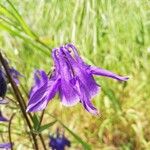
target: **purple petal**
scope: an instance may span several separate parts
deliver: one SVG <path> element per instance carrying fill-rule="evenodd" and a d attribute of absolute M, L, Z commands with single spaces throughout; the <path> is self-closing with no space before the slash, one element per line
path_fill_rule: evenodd
<path fill-rule="evenodd" d="M 71 48 L 72 49 L 74 54 L 74 58 L 82 67 L 83 68 L 85 69 L 89 67 L 89 65 L 87 65 L 79 55 L 78 51 L 74 45 L 69 43 L 70 44 L 66 44 L 64 48 L 67 49 Z"/>
<path fill-rule="evenodd" d="M 60 78 L 55 79 L 57 80 L 49 80 L 48 92 L 47 99 L 50 100 L 54 97 L 59 88 L 60 84 L 60 80 L 61 82 Z"/>
<path fill-rule="evenodd" d="M 91 68 L 91 72 L 92 74 L 104 76 L 116 79 L 116 80 L 125 81 L 129 79 L 128 77 L 123 77 L 113 73 L 107 70 L 100 68 L 96 67 L 92 66 L 94 67 L 89 67 Z M 83 66 L 81 67 L 88 67 L 88 65 L 82 60 L 77 51 L 76 47 L 72 44 L 68 44 L 67 43 L 66 48 L 70 48 L 68 47 L 72 48 L 73 51 L 75 55 L 76 60 Z"/>
<path fill-rule="evenodd" d="M 61 100 L 63 105 L 68 106 L 72 106 L 79 102 L 79 98 L 77 93 L 73 87 L 73 86 L 72 82 L 71 82 L 74 77 L 73 76 L 73 72 L 71 67 L 69 63 L 65 60 L 64 55 L 61 51 L 59 54 L 59 61 L 57 57 L 57 59 L 59 63 L 60 72 L 61 80 L 61 85 L 59 89 L 59 92 Z"/>
<path fill-rule="evenodd" d="M 7 104 L 9 101 L 0 97 L 0 104 Z"/>
<path fill-rule="evenodd" d="M 60 69 L 59 67 L 59 63 L 57 55 L 57 53 L 59 50 L 55 48 L 55 49 L 52 50 L 52 57 L 54 61 L 55 69 L 56 73 L 56 77 L 60 72 L 59 69 Z"/>
<path fill-rule="evenodd" d="M 40 102 L 40 98 L 41 99 L 45 96 L 45 92 L 46 92 L 48 86 L 48 82 L 45 83 L 45 84 L 32 92 L 30 98 L 29 97 L 29 101 L 28 105 L 31 105 L 33 102 L 33 104 L 38 102 L 39 100 Z"/>
<path fill-rule="evenodd" d="M 51 80 L 47 82 L 49 83 L 44 84 L 44 86 L 38 89 L 34 94 L 29 101 L 29 103 L 26 111 L 29 112 L 41 111 L 41 110 L 45 109 L 45 108 L 50 100 L 53 98 L 58 90 L 59 85 L 60 83 L 60 79 L 58 78 L 58 79 L 53 81 Z"/>
<path fill-rule="evenodd" d="M 65 46 L 67 49 L 70 48 L 73 50 L 75 58 L 79 63 L 84 63 L 80 56 L 79 56 L 78 52 L 76 48 L 73 44 L 68 44 Z"/>
<path fill-rule="evenodd" d="M 89 66 L 83 67 L 83 65 L 74 60 L 74 58 L 64 49 L 63 48 L 65 55 L 66 55 L 68 60 L 73 68 L 74 71 L 76 76 L 79 77 L 82 82 L 87 89 L 88 92 L 90 96 L 90 98 L 96 95 L 100 89 L 100 87 L 95 81 L 91 73 L 90 73 L 86 70 L 90 67 Z"/>
<path fill-rule="evenodd" d="M 25 77 L 16 70 L 12 67 L 12 68 L 9 69 L 9 71 L 13 79 L 17 86 L 19 83 L 19 77 Z"/>
<path fill-rule="evenodd" d="M 72 106 L 76 104 L 80 101 L 79 97 L 77 93 L 73 87 L 71 83 L 63 79 L 61 79 L 61 86 L 59 90 L 60 97 L 63 105 L 68 106 Z"/>
<path fill-rule="evenodd" d="M 40 70 L 35 70 L 34 74 L 35 84 L 40 87 L 42 85 L 46 82 L 48 81 L 48 77 L 46 73 L 44 72 L 46 71 Z"/>
<path fill-rule="evenodd" d="M 43 111 L 41 110 L 45 109 L 46 105 L 47 107 L 48 101 L 48 99 L 47 101 L 45 97 L 43 97 L 43 98 L 38 101 L 39 102 L 33 103 L 29 105 L 28 106 L 26 110 L 26 112 L 32 112 Z"/>
<path fill-rule="evenodd" d="M 1 110 L 0 113 L 0 121 L 3 122 L 8 122 L 9 120 L 3 116 Z"/>
<path fill-rule="evenodd" d="M 0 122 L 8 122 L 9 120 L 8 119 L 3 117 L 4 116 L 0 116 Z"/>
<path fill-rule="evenodd" d="M 6 149 L 10 149 L 12 145 L 11 143 L 1 143 L 0 146 L 0 148 Z"/>
<path fill-rule="evenodd" d="M 86 86 L 85 88 L 84 84 L 81 84 L 83 83 L 79 80 L 81 79 L 78 79 L 79 87 L 80 87 L 79 92 L 80 97 L 79 95 L 81 102 L 86 110 L 94 115 L 98 115 L 99 114 L 98 110 L 94 107 L 89 98 L 90 98 L 90 96 L 87 90 L 86 91 Z"/>
<path fill-rule="evenodd" d="M 107 77 L 115 79 L 121 81 L 126 81 L 130 78 L 127 77 L 123 77 L 116 74 L 110 71 L 100 68 L 92 66 L 90 68 L 90 72 L 95 75 L 98 75 Z"/>
<path fill-rule="evenodd" d="M 34 72 L 34 76 L 35 84 L 34 85 L 31 89 L 30 94 L 30 99 L 36 91 L 40 88 L 44 86 L 43 85 L 48 83 L 48 77 L 44 71 L 42 70 L 37 70 Z"/>

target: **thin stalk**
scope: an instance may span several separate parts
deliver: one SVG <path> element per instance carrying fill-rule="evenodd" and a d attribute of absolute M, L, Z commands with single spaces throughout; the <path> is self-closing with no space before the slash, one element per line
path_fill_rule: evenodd
<path fill-rule="evenodd" d="M 39 137 L 43 146 L 44 150 L 47 150 L 44 140 L 42 134 L 39 134 Z"/>
<path fill-rule="evenodd" d="M 10 119 L 9 121 L 8 130 L 9 137 L 9 141 L 11 145 L 11 150 L 13 150 L 13 147 L 11 135 L 11 125 L 13 118 L 15 115 L 16 114 L 13 114 Z"/>
<path fill-rule="evenodd" d="M 4 68 L 6 72 L 8 79 L 9 80 L 14 91 L 14 93 L 16 97 L 18 102 L 23 115 L 30 130 L 32 138 L 33 138 L 34 143 L 34 147 L 36 150 L 40 150 L 38 148 L 38 146 L 37 142 L 36 137 L 32 131 L 32 127 L 28 117 L 24 108 L 24 105 L 21 100 L 20 95 L 18 92 L 18 88 L 14 82 L 9 72 L 9 68 L 5 62 L 4 58 L 3 57 L 1 51 L 0 53 L 0 60 L 2 64 L 2 65 Z"/>
<path fill-rule="evenodd" d="M 44 116 L 45 110 L 45 108 L 42 112 L 39 123 L 39 127 L 41 124 Z"/>
<path fill-rule="evenodd" d="M 40 139 L 43 146 L 44 150 L 47 150 L 43 137 L 41 133 L 38 135 Z M 40 118 L 39 127 L 41 125 L 44 114 L 44 111 L 42 111 L 42 114 Z M 27 98 L 29 98 L 29 97 L 26 91 L 23 87 L 22 84 L 21 86 L 25 93 Z M 33 117 L 31 113 L 28 113 L 30 118 L 32 121 L 33 123 Z M 23 100 L 25 105 L 25 109 L 26 107 L 26 105 L 24 99 Z M 21 94 L 21 96 L 22 96 L 22 95 Z"/>
<path fill-rule="evenodd" d="M 43 146 L 44 150 L 47 150 L 43 137 L 41 133 L 40 132 L 39 137 Z M 44 111 L 42 111 L 42 116 L 41 114 L 40 121 L 39 126 L 40 126 L 44 115 Z M 33 117 L 31 113 L 28 113 L 30 118 L 32 121 L 33 123 Z M 27 98 L 29 98 L 27 93 L 24 88 L 24 91 L 26 95 Z M 26 109 L 26 104 L 23 98 L 22 99 L 25 106 Z M 22 98 L 21 92 L 20 95 Z M 23 88 L 23 87 L 22 86 L 22 88 Z M 19 90 L 19 92 L 20 92 L 20 91 Z"/>
<path fill-rule="evenodd" d="M 40 139 L 42 143 L 44 150 L 47 150 L 44 140 L 42 136 L 42 134 L 39 134 Z M 39 127 L 41 124 L 44 116 L 45 110 L 45 108 L 42 112 L 39 123 Z"/>

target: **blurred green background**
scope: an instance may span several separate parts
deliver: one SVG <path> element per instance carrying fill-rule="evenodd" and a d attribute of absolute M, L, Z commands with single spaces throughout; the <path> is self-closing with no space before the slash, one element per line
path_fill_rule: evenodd
<path fill-rule="evenodd" d="M 6 0 L 0 0 L 0 47 L 9 60 L 11 65 L 25 75 L 25 78 L 21 80 L 23 88 L 28 92 L 33 83 L 33 73 L 34 69 L 45 69 L 48 73 L 53 66 L 51 55 L 52 48 L 57 47 L 66 43 L 70 42 L 76 45 L 82 58 L 89 64 L 98 66 L 112 71 L 121 75 L 125 75 L 130 77 L 127 83 L 120 83 L 116 81 L 102 77 L 96 77 L 97 82 L 101 85 L 102 89 L 99 93 L 93 100 L 94 105 L 101 111 L 101 116 L 96 117 L 86 112 L 80 104 L 73 107 L 63 107 L 57 95 L 53 101 L 49 103 L 43 122 L 48 122 L 52 120 L 48 114 L 53 114 L 58 118 L 70 129 L 79 136 L 95 150 L 146 150 L 150 149 L 150 77 L 150 0 L 29 0 L 11 0 L 11 4 Z M 26 134 L 24 134 L 24 124 L 20 115 L 18 113 L 13 125 L 14 129 L 13 138 L 15 145 L 15 149 L 30 149 Z M 72 142 L 71 150 L 83 150 L 82 146 L 65 130 L 66 135 Z M 9 116 L 12 111 L 20 111 L 13 107 L 13 104 L 10 104 L 6 107 L 0 109 L 5 110 L 5 114 Z M 55 133 L 56 125 L 43 133 L 46 143 L 48 143 L 48 133 Z M 0 133 L 5 135 L 5 125 L 0 125 Z"/>

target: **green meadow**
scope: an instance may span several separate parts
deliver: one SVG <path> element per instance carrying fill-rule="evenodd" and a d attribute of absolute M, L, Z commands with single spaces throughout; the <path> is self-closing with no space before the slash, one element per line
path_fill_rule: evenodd
<path fill-rule="evenodd" d="M 41 132 L 48 150 L 49 134 L 55 133 L 58 127 L 71 142 L 71 146 L 68 150 L 120 150 L 150 150 L 150 0 L 0 0 L 0 48 L 4 56 L 9 60 L 9 64 L 18 70 L 24 77 L 20 79 L 19 89 L 28 104 L 27 96 L 34 82 L 33 75 L 35 69 L 44 69 L 47 73 L 51 71 L 54 66 L 51 56 L 51 50 L 67 43 L 73 43 L 77 48 L 80 55 L 86 63 L 103 68 L 107 69 L 120 75 L 129 77 L 128 82 L 119 82 L 115 80 L 104 77 L 95 76 L 95 81 L 101 86 L 101 90 L 92 100 L 93 105 L 100 111 L 100 115 L 94 116 L 86 111 L 80 103 L 71 107 L 66 107 L 62 105 L 58 95 L 48 104 L 43 119 L 42 124 L 46 124 L 55 121 L 53 125 Z M 7 97 L 14 99 L 5 106 L 0 106 L 0 110 L 8 117 L 15 113 L 11 127 L 12 129 L 11 134 L 15 150 L 33 150 L 32 145 L 28 136 L 25 122 L 18 107 L 14 105 L 15 98 L 11 89 L 8 88 Z M 0 122 L 0 143 L 8 140 L 7 128 L 6 124 Z M 40 150 L 44 150 L 39 139 L 38 143 Z M 41 116 L 41 112 L 36 112 L 37 116 Z"/>

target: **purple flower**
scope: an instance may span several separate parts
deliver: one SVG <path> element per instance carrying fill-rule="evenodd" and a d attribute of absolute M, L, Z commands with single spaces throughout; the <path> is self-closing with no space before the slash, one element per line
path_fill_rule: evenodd
<path fill-rule="evenodd" d="M 10 143 L 1 143 L 0 146 L 0 150 L 1 148 L 6 150 L 11 149 L 12 144 Z"/>
<path fill-rule="evenodd" d="M 2 68 L 0 68 L 0 104 L 5 104 L 9 102 L 3 98 L 5 97 L 7 90 L 7 77 Z M 19 77 L 22 77 L 24 75 L 21 75 L 18 71 L 13 68 L 10 68 L 9 71 L 13 79 L 17 86 L 19 83 Z M 5 61 L 6 63 L 6 60 Z"/>
<path fill-rule="evenodd" d="M 54 62 L 55 68 L 52 73 L 52 74 L 49 78 L 44 71 L 37 71 L 38 73 L 38 77 L 35 72 L 35 84 L 31 91 L 29 102 L 27 109 L 27 111 L 33 112 L 43 110 L 51 99 L 54 97 L 57 92 L 59 93 L 62 104 L 66 106 L 72 106 L 78 103 L 79 102 L 81 102 L 85 109 L 89 112 L 96 115 L 98 112 L 91 102 L 91 99 L 97 94 L 100 89 L 100 87 L 96 82 L 93 76 L 94 75 L 104 76 L 107 77 L 115 79 L 115 80 L 124 81 L 128 80 L 128 77 L 123 77 L 104 69 L 89 65 L 84 62 L 79 55 L 75 47 L 71 44 L 66 45 L 56 49 L 53 49 L 52 54 L 52 55 Z"/>
<path fill-rule="evenodd" d="M 17 71 L 17 70 L 12 67 L 9 69 L 9 74 L 10 72 L 11 76 L 16 84 L 17 85 L 19 85 L 19 78 L 21 77 L 25 77 Z"/>
<path fill-rule="evenodd" d="M 9 72 L 13 80 L 14 80 L 14 82 L 16 83 L 16 85 L 19 85 L 19 79 L 20 77 L 25 77 L 19 72 L 15 69 L 13 67 L 9 68 Z M 5 65 L 9 66 L 9 64 L 8 61 L 5 59 L 4 61 L 5 61 Z M 5 76 L 6 76 L 6 75 Z M 7 78 L 7 77 L 6 77 Z"/>
<path fill-rule="evenodd" d="M 9 120 L 3 116 L 1 110 L 0 112 L 0 122 L 8 122 Z"/>
<path fill-rule="evenodd" d="M 65 150 L 66 145 L 67 146 L 70 147 L 71 145 L 70 141 L 63 135 L 65 134 L 61 135 L 60 135 L 58 131 L 57 132 L 56 137 L 50 135 L 50 139 L 49 146 L 50 148 L 51 146 L 52 150 Z"/>

